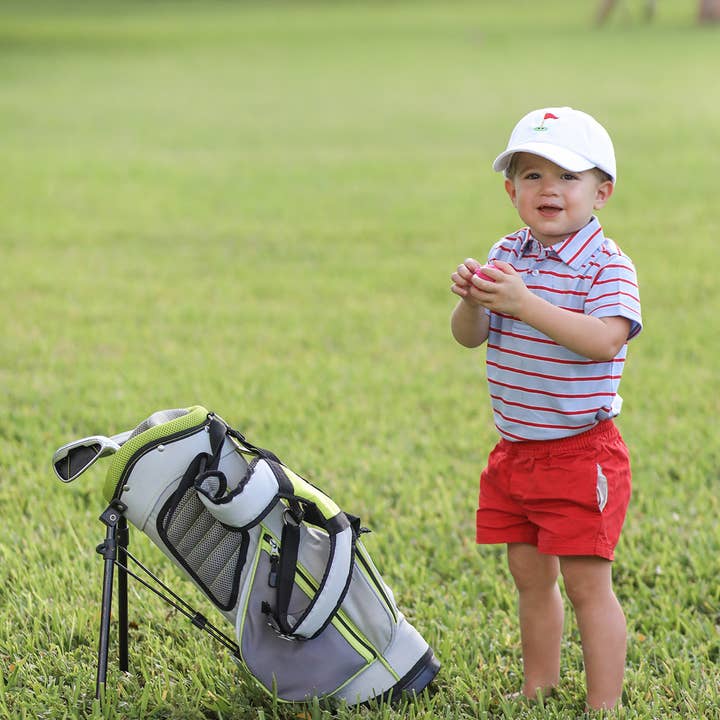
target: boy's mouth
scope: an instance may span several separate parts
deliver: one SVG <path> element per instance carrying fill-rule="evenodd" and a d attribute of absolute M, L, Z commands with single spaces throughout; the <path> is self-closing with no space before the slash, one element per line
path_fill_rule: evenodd
<path fill-rule="evenodd" d="M 562 207 L 557 205 L 549 204 L 543 204 L 538 207 L 538 212 L 542 215 L 546 217 L 553 217 L 557 215 L 562 212 Z"/>

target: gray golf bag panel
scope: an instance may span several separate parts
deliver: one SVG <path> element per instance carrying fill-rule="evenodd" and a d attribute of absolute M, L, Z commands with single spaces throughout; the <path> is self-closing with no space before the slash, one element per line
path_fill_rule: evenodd
<path fill-rule="evenodd" d="M 206 595 L 234 627 L 239 647 L 239 660 L 262 687 L 284 701 L 302 701 L 314 696 L 342 699 L 353 704 L 406 691 L 419 693 L 432 679 L 440 667 L 426 641 L 403 616 L 360 539 L 359 520 L 346 514 L 324 493 L 281 463 L 273 453 L 254 446 L 211 412 L 201 407 L 159 412 L 141 424 L 113 458 L 106 485 L 107 498 L 122 503 L 124 517 L 150 537 Z"/>

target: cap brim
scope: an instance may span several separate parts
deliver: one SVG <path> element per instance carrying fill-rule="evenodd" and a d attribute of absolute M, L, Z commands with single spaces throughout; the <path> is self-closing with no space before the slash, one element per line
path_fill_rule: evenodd
<path fill-rule="evenodd" d="M 493 163 L 493 168 L 497 173 L 506 170 L 513 154 L 520 152 L 524 152 L 540 156 L 572 172 L 581 172 L 592 168 L 596 165 L 583 157 L 565 148 L 548 143 L 531 142 L 522 144 L 509 148 L 498 156 Z"/>

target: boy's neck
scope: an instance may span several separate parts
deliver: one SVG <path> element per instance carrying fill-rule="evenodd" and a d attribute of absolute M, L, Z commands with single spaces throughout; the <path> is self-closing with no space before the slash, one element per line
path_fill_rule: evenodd
<path fill-rule="evenodd" d="M 551 240 L 542 240 L 538 238 L 533 229 L 529 227 L 531 237 L 537 241 L 543 248 L 549 248 L 561 244 L 571 237 L 579 232 L 589 224 L 597 219 L 594 214 L 584 225 L 561 237 Z"/>

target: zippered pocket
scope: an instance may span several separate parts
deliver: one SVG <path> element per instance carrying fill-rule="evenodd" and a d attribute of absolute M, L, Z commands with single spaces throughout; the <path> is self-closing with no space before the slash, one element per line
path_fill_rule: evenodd
<path fill-rule="evenodd" d="M 373 661 L 378 657 L 379 653 L 342 610 L 338 609 L 330 622 L 353 648 L 369 663 Z M 262 549 L 269 555 L 270 570 L 268 574 L 268 587 L 277 588 L 277 576 L 280 554 L 280 546 L 273 534 L 264 529 L 262 544 Z M 320 585 L 302 565 L 298 563 L 296 569 L 295 584 L 309 601 L 315 596 Z"/>
<path fill-rule="evenodd" d="M 339 611 L 319 636 L 309 640 L 299 640 L 283 637 L 270 624 L 264 609 L 275 606 L 277 599 L 277 571 L 280 545 L 276 536 L 262 524 L 255 529 L 260 534 L 248 581 L 250 586 L 237 616 L 237 635 L 243 664 L 267 691 L 286 701 L 302 701 L 313 695 L 328 695 L 336 692 L 377 660 L 377 652 L 358 629 Z M 289 611 L 299 615 L 310 601 L 318 584 L 305 568 L 299 567 L 297 571 Z"/>

